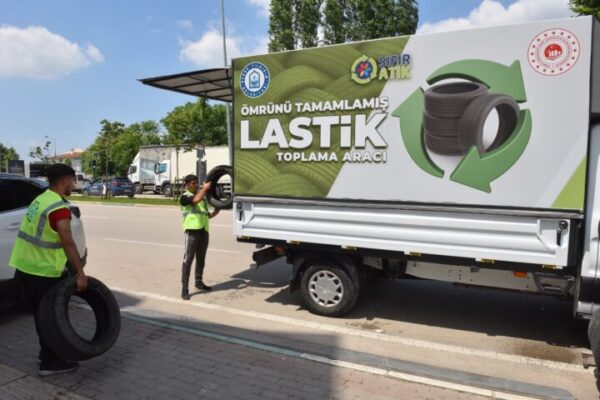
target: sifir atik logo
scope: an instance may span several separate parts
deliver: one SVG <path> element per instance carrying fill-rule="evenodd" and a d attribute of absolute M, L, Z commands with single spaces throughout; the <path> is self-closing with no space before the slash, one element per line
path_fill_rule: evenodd
<path fill-rule="evenodd" d="M 351 67 L 351 78 L 355 83 L 363 85 L 367 84 L 375 80 L 385 80 L 406 79 L 410 78 L 411 58 L 411 54 L 396 54 L 392 55 L 387 55 L 378 57 L 377 61 L 367 55 L 363 55 L 355 60 Z"/>

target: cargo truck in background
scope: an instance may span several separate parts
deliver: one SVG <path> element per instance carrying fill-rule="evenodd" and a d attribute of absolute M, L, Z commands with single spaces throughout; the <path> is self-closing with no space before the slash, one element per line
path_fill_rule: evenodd
<path fill-rule="evenodd" d="M 164 152 L 164 146 L 160 146 L 141 146 L 138 152 L 130 164 L 127 175 L 129 179 L 134 185 L 136 194 L 140 194 L 148 190 L 154 191 L 155 187 L 154 171 L 155 165 L 164 158 L 160 155 Z"/>
<path fill-rule="evenodd" d="M 187 174 L 194 174 L 198 176 L 201 183 L 210 170 L 216 166 L 221 165 L 229 165 L 229 158 L 228 147 L 224 146 L 198 146 L 191 149 L 181 148 L 178 150 L 173 147 L 164 151 L 161 155 L 165 157 L 155 164 L 154 175 L 154 189 L 157 193 L 161 193 L 166 197 L 171 197 L 176 193 L 180 193 L 184 190 L 183 179 Z M 224 192 L 231 192 L 231 183 L 230 179 L 224 179 L 218 183 Z"/>
<path fill-rule="evenodd" d="M 484 287 L 555 296 L 572 300 L 575 317 L 590 319 L 590 339 L 597 361 L 600 355 L 600 257 L 600 24 L 593 17 L 581 17 L 508 26 L 391 38 L 233 59 L 232 67 L 145 79 L 143 84 L 233 103 L 233 231 L 239 242 L 256 243 L 260 248 L 253 256 L 258 266 L 282 256 L 291 264 L 290 289 L 299 289 L 308 309 L 321 315 L 341 316 L 350 311 L 357 300 L 365 277 L 378 276 L 400 279 L 416 277 Z"/>

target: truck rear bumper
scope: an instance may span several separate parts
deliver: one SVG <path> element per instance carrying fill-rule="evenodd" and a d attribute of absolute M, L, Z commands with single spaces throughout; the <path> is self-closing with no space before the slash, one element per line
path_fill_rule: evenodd
<path fill-rule="evenodd" d="M 236 214 L 234 232 L 239 237 L 288 242 L 292 244 L 305 243 L 339 246 L 344 249 L 372 249 L 399 252 L 409 255 L 425 254 L 476 259 L 486 263 L 492 263 L 496 260 L 510 262 L 544 265 L 554 269 L 559 269 L 569 264 L 569 244 L 576 229 L 570 228 L 578 222 L 577 215 L 563 215 L 542 212 L 538 214 L 516 211 L 492 213 L 485 210 L 478 212 L 471 210 L 428 211 L 408 208 L 379 208 L 341 203 L 316 202 L 285 199 L 269 199 L 236 197 L 234 207 Z"/>

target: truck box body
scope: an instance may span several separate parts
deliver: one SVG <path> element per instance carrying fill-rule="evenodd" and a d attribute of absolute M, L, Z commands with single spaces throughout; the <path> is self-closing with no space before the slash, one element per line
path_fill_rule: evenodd
<path fill-rule="evenodd" d="M 386 39 L 234 59 L 234 191 L 239 212 L 235 227 L 236 236 L 266 241 L 274 239 L 290 243 L 311 243 L 348 248 L 357 248 L 530 264 L 560 269 L 575 264 L 585 211 L 586 180 L 590 134 L 590 96 L 598 96 L 597 90 L 591 90 L 592 52 L 600 43 L 591 39 L 599 25 L 591 16 L 510 26 Z M 509 106 L 472 108 L 469 114 L 440 117 L 449 101 L 433 107 L 425 99 L 431 91 L 445 102 L 443 85 L 459 82 L 484 85 L 485 96 L 500 94 Z M 430 121 L 458 126 L 482 126 L 463 138 L 455 132 L 437 131 Z M 428 136 L 450 136 L 450 146 L 462 148 L 460 154 L 430 144 Z M 428 112 L 439 113 L 426 121 Z"/>

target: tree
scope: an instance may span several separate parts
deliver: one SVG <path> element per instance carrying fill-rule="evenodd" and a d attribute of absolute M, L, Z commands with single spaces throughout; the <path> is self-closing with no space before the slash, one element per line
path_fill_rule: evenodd
<path fill-rule="evenodd" d="M 172 110 L 161 121 L 167 130 L 167 134 L 163 140 L 165 144 L 185 145 L 190 146 L 201 144 L 202 145 L 218 145 L 227 144 L 226 119 L 226 110 L 224 105 L 216 105 L 212 106 L 206 103 L 205 99 L 200 99 L 195 102 L 189 102 Z"/>
<path fill-rule="evenodd" d="M 318 28 L 320 24 L 320 8 L 323 0 L 296 0 L 295 6 L 296 14 L 294 31 L 297 33 L 297 38 L 300 45 L 304 48 L 316 47 L 318 44 Z"/>
<path fill-rule="evenodd" d="M 7 163 L 8 161 L 17 160 L 19 159 L 19 155 L 13 147 L 7 147 L 0 143 L 0 172 L 7 172 Z"/>
<path fill-rule="evenodd" d="M 580 15 L 592 15 L 596 17 L 596 18 L 600 18 L 600 0 L 570 0 L 569 4 L 571 9 L 575 12 Z"/>
<path fill-rule="evenodd" d="M 344 0 L 340 1 L 326 0 L 324 8 L 324 16 L 322 20 L 325 43 L 330 44 L 364 40 L 414 34 L 418 23 L 418 8 L 416 0 Z"/>
<path fill-rule="evenodd" d="M 322 23 L 323 29 L 323 42 L 328 45 L 342 43 L 346 42 L 346 33 L 345 28 L 347 24 L 346 16 L 347 2 L 346 0 L 325 0 Z"/>
<path fill-rule="evenodd" d="M 37 146 L 30 148 L 30 151 L 28 155 L 32 159 L 41 161 L 47 163 L 50 157 L 50 146 L 52 142 L 47 140 L 43 146 Z"/>
<path fill-rule="evenodd" d="M 268 46 L 269 52 L 274 52 L 286 50 L 291 50 L 295 49 L 294 18 L 294 0 L 271 0 L 270 8 L 269 35 L 270 41 Z"/>

